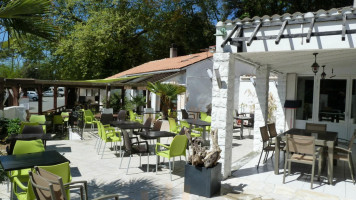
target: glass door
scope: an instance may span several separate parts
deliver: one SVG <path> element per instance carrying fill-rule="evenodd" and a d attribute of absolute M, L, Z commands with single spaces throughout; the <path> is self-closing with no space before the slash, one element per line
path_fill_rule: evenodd
<path fill-rule="evenodd" d="M 337 131 L 339 134 L 339 138 L 347 139 L 349 134 L 348 133 L 349 126 L 348 111 L 349 103 L 348 99 L 350 99 L 348 89 L 349 88 L 348 83 L 349 82 L 347 78 L 335 78 L 329 79 L 320 80 L 319 99 L 318 113 L 317 120 L 319 123 L 323 123 L 327 124 L 328 128 L 327 129 L 331 131 Z"/>
<path fill-rule="evenodd" d="M 348 137 L 345 139 L 350 139 L 352 134 L 356 128 L 356 78 L 351 78 L 350 95 L 350 112 L 349 110 L 350 116 L 349 122 Z"/>

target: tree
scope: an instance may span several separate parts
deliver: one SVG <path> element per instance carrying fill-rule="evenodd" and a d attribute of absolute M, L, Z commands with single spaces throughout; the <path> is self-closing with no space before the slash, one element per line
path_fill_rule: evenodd
<path fill-rule="evenodd" d="M 147 87 L 149 91 L 154 93 L 160 97 L 162 107 L 163 117 L 165 119 L 167 119 L 168 115 L 168 109 L 172 109 L 173 107 L 172 100 L 176 100 L 177 99 L 177 95 L 184 93 L 187 89 L 183 86 L 175 84 L 171 84 L 167 83 L 168 84 L 158 82 L 154 83 L 148 82 Z"/>

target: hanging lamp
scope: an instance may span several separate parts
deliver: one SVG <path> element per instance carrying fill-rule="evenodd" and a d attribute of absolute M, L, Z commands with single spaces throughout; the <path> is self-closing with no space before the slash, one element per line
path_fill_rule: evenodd
<path fill-rule="evenodd" d="M 316 61 L 316 56 L 319 54 L 317 53 L 313 53 L 313 54 L 315 57 L 315 61 L 311 66 L 313 73 L 315 73 L 315 76 L 318 71 L 320 67 L 318 63 Z"/>

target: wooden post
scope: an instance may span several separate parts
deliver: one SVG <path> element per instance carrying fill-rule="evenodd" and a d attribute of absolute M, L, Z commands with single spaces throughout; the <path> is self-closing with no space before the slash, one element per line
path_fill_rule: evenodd
<path fill-rule="evenodd" d="M 64 105 L 67 110 L 67 106 L 68 94 L 68 90 L 66 86 L 64 89 Z"/>
<path fill-rule="evenodd" d="M 146 95 L 147 93 L 146 97 L 147 103 L 146 107 L 149 108 L 151 108 L 151 102 L 150 95 L 151 93 L 148 89 L 147 91 Z"/>
<path fill-rule="evenodd" d="M 4 108 L 3 101 L 4 103 L 5 90 L 4 85 L 5 83 L 4 78 L 0 78 L 0 110 L 3 110 Z"/>
<path fill-rule="evenodd" d="M 54 86 L 53 93 L 53 106 L 56 113 L 57 111 L 57 90 L 58 86 Z"/>
<path fill-rule="evenodd" d="M 109 94 L 111 89 L 110 85 L 107 85 L 106 88 L 106 108 L 110 108 L 110 94 Z"/>
<path fill-rule="evenodd" d="M 18 86 L 15 86 L 11 87 L 11 88 L 13 92 L 13 98 L 12 105 L 15 106 L 19 106 L 19 88 Z"/>
<path fill-rule="evenodd" d="M 121 89 L 121 109 L 124 109 L 125 104 L 125 100 L 124 102 L 125 98 L 125 90 L 123 86 Z"/>
<path fill-rule="evenodd" d="M 43 98 L 42 89 L 42 85 L 40 85 L 37 87 L 38 97 L 38 114 L 42 114 L 42 106 Z"/>

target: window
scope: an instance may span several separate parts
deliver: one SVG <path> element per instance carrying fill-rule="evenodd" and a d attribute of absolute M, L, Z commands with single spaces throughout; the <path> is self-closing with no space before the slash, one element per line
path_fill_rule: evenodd
<path fill-rule="evenodd" d="M 297 84 L 297 100 L 301 100 L 302 102 L 302 106 L 296 110 L 296 119 L 299 120 L 312 120 L 313 97 L 314 87 L 314 77 L 298 77 Z"/>

